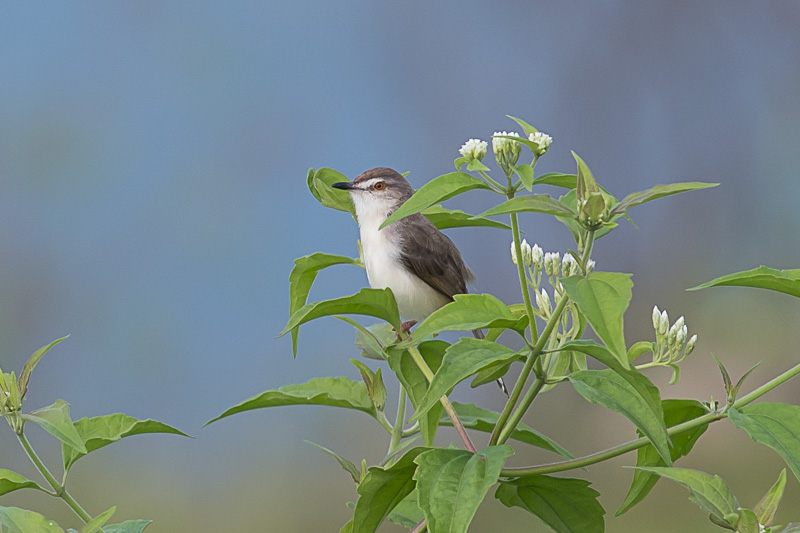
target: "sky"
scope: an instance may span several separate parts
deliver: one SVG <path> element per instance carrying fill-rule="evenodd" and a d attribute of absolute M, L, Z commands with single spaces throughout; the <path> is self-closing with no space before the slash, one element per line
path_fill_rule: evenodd
<path fill-rule="evenodd" d="M 288 337 L 276 338 L 288 318 L 288 276 L 295 258 L 319 251 L 356 257 L 357 226 L 349 215 L 321 207 L 305 188 L 308 168 L 332 167 L 350 177 L 377 165 L 404 171 L 415 188 L 450 170 L 463 142 L 517 127 L 507 114 L 523 118 L 555 139 L 536 171 L 575 172 L 572 149 L 586 161 L 601 184 L 617 196 L 678 180 L 719 182 L 718 188 L 669 198 L 642 206 L 594 248 L 598 269 L 633 273 L 634 289 L 625 329 L 628 343 L 649 338 L 652 305 L 682 316 L 700 339 L 678 385 L 666 388 L 665 397 L 720 398 L 723 394 L 712 352 L 737 376 L 762 360 L 748 382 L 753 388 L 796 363 L 798 303 L 789 297 L 746 289 L 684 290 L 722 275 L 759 266 L 798 268 L 800 131 L 800 5 L 783 2 L 476 2 L 275 2 L 14 3 L 0 9 L 0 368 L 19 371 L 32 351 L 63 335 L 71 335 L 39 363 L 25 408 L 41 408 L 61 398 L 70 403 L 72 419 L 118 412 L 172 424 L 194 437 L 136 436 L 85 457 L 70 474 L 70 488 L 92 514 L 117 504 L 117 519 L 153 518 L 148 532 L 240 530 L 301 532 L 337 530 L 350 516 L 345 503 L 358 497 L 348 475 L 304 439 L 373 464 L 383 457 L 387 440 L 378 425 L 354 413 L 309 406 L 253 411 L 203 427 L 204 422 L 261 391 L 326 375 L 357 377 L 352 329 L 330 318 L 303 326 L 295 359 Z M 583 473 L 602 494 L 610 531 L 707 528 L 707 520 L 678 487 L 660 483 L 645 502 L 621 518 L 612 518 L 628 487 L 632 455 Z M 754 505 L 784 466 L 780 459 L 725 423 L 711 427 L 684 465 L 722 475 L 747 505 Z M 577 454 L 602 449 L 634 436 L 631 425 L 561 387 L 542 396 L 526 420 Z M 510 236 L 497 229 L 449 229 L 477 278 L 473 291 L 493 293 L 509 304 L 520 300 L 508 252 Z M 321 273 L 310 295 L 313 301 L 351 294 L 367 284 L 362 270 L 342 265 Z M 543 215 L 521 217 L 527 241 L 561 253 L 572 245 L 564 227 Z M 475 517 L 475 532 L 503 519 L 507 531 L 546 530 L 534 518 L 487 501 Z M 33 508 L 69 528 L 77 525 L 68 507 L 44 495 L 19 492 L 0 498 L 0 504 Z M 10 431 L 0 429 L 0 466 L 37 476 Z M 500 410 L 503 399 L 493 387 L 456 389 L 455 398 Z M 445 205 L 476 214 L 494 205 L 489 195 L 473 192 Z M 59 462 L 60 450 L 44 432 L 32 427 L 31 439 L 45 460 Z M 799 402 L 797 387 L 789 385 L 766 400 Z M 551 459 L 525 451 L 513 459 L 522 464 Z M 790 478 L 786 499 L 800 502 L 798 483 Z M 670 374 L 653 371 L 650 378 L 664 386 Z M 778 520 L 800 520 L 784 510 Z"/>

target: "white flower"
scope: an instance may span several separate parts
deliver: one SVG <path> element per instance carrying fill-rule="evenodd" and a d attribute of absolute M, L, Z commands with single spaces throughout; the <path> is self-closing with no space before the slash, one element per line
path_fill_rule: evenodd
<path fill-rule="evenodd" d="M 545 271 L 547 275 L 557 275 L 559 270 L 560 262 L 560 254 L 557 252 L 546 252 L 544 258 L 544 263 Z"/>
<path fill-rule="evenodd" d="M 521 249 L 523 261 L 523 264 L 527 266 L 531 266 L 532 262 L 532 250 L 530 246 L 524 238 L 521 244 Z"/>
<path fill-rule="evenodd" d="M 539 244 L 534 244 L 531 250 L 532 263 L 536 270 L 538 271 L 542 270 L 543 266 L 543 252 L 542 248 L 537 245 Z"/>
<path fill-rule="evenodd" d="M 539 131 L 529 134 L 529 140 L 537 144 L 538 148 L 535 155 L 540 156 L 547 152 L 552 142 L 552 137 L 545 133 Z"/>
<path fill-rule="evenodd" d="M 516 132 L 507 132 L 503 131 L 493 133 L 492 144 L 494 153 L 498 163 L 502 167 L 509 165 L 515 165 L 520 155 L 521 147 L 520 143 L 503 137 L 520 137 Z"/>
<path fill-rule="evenodd" d="M 518 260 L 516 252 L 515 244 L 512 240 L 510 248 L 512 261 L 514 265 L 518 265 Z"/>
<path fill-rule="evenodd" d="M 459 150 L 460 154 L 468 160 L 470 161 L 475 160 L 481 161 L 487 152 L 488 142 L 473 138 L 468 140 Z"/>
<path fill-rule="evenodd" d="M 561 263 L 562 272 L 562 276 L 566 277 L 571 275 L 577 271 L 579 267 L 576 260 L 573 255 L 569 253 L 565 253 Z"/>
<path fill-rule="evenodd" d="M 536 294 L 537 305 L 540 311 L 546 316 L 548 316 L 551 310 L 551 302 L 548 294 L 545 288 L 541 290 L 541 293 Z"/>
<path fill-rule="evenodd" d="M 586 265 L 587 273 L 592 272 L 594 269 L 596 265 L 596 261 L 592 260 L 589 260 Z"/>
<path fill-rule="evenodd" d="M 685 352 L 687 356 L 693 351 L 697 342 L 697 336 L 695 333 L 689 340 L 686 347 L 686 351 Z"/>
<path fill-rule="evenodd" d="M 688 329 L 686 325 L 683 325 L 678 331 L 676 337 L 676 342 L 679 347 L 683 345 L 687 338 L 688 333 Z"/>
<path fill-rule="evenodd" d="M 658 330 L 658 334 L 662 335 L 662 336 L 666 334 L 669 326 L 669 318 L 665 309 L 661 314 Z"/>

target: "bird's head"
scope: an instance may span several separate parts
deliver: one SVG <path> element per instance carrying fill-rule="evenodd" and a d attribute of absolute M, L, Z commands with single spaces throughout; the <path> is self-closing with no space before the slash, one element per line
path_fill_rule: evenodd
<path fill-rule="evenodd" d="M 395 210 L 413 194 L 413 189 L 405 178 L 395 170 L 384 167 L 378 167 L 366 171 L 359 175 L 351 182 L 340 182 L 332 184 L 332 187 L 350 192 L 358 216 L 360 221 L 367 213 L 386 216 Z"/>

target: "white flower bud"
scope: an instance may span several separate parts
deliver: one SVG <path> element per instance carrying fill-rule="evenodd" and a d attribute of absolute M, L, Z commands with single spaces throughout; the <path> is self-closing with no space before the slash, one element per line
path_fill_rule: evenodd
<path fill-rule="evenodd" d="M 677 324 L 674 324 L 669 330 L 667 335 L 668 341 L 668 345 L 671 346 L 675 344 L 677 334 L 678 330 L 676 327 Z"/>
<path fill-rule="evenodd" d="M 523 260 L 523 264 L 527 266 L 531 266 L 532 262 L 532 250 L 530 246 L 524 238 L 521 244 L 521 249 Z"/>
<path fill-rule="evenodd" d="M 658 330 L 658 334 L 662 336 L 666 334 L 669 326 L 669 318 L 665 309 L 661 314 L 660 319 Z"/>
<path fill-rule="evenodd" d="M 660 320 L 660 311 L 657 306 L 654 306 L 652 313 L 652 321 L 654 329 L 654 330 L 658 331 Z"/>
<path fill-rule="evenodd" d="M 545 315 L 549 315 L 551 308 L 551 302 L 548 294 L 545 288 L 540 291 L 542 292 L 536 294 L 537 305 L 540 311 Z"/>
<path fill-rule="evenodd" d="M 492 141 L 493 150 L 498 163 L 502 167 L 509 165 L 515 165 L 520 155 L 521 147 L 521 143 L 502 137 L 519 137 L 518 133 L 514 132 L 507 132 L 503 131 L 494 133 Z"/>
<path fill-rule="evenodd" d="M 578 268 L 579 268 L 576 260 L 573 255 L 569 253 L 565 253 L 561 263 L 562 272 L 562 276 L 565 277 L 569 276 L 577 272 Z"/>
<path fill-rule="evenodd" d="M 553 275 L 557 275 L 559 270 L 560 264 L 560 254 L 557 252 L 546 252 L 544 258 L 544 263 L 545 271 L 548 276 Z"/>
<path fill-rule="evenodd" d="M 543 267 L 543 258 L 544 256 L 542 248 L 537 245 L 539 244 L 534 244 L 531 250 L 531 255 L 532 263 L 536 271 L 541 271 Z"/>
<path fill-rule="evenodd" d="M 677 330 L 681 329 L 684 326 L 685 322 L 684 318 L 685 317 L 681 316 L 676 320 L 674 327 L 675 326 Z"/>
<path fill-rule="evenodd" d="M 552 142 L 552 137 L 549 135 L 542 132 L 537 132 L 529 134 L 529 140 L 537 144 L 538 148 L 535 155 L 540 156 L 547 152 Z"/>
<path fill-rule="evenodd" d="M 469 139 L 459 150 L 460 154 L 469 161 L 476 160 L 481 161 L 487 152 L 488 142 L 477 139 Z"/>
<path fill-rule="evenodd" d="M 687 356 L 693 351 L 697 342 L 697 336 L 695 333 L 688 341 L 685 352 Z"/>
<path fill-rule="evenodd" d="M 518 264 L 517 254 L 516 253 L 515 243 L 512 240 L 510 249 L 512 261 L 514 265 Z"/>
<path fill-rule="evenodd" d="M 682 346 L 685 342 L 687 338 L 688 333 L 688 329 L 686 325 L 683 325 L 678 331 L 676 337 L 676 342 L 678 346 Z"/>
<path fill-rule="evenodd" d="M 596 265 L 596 261 L 592 260 L 589 260 L 586 266 L 587 274 L 593 271 Z"/>

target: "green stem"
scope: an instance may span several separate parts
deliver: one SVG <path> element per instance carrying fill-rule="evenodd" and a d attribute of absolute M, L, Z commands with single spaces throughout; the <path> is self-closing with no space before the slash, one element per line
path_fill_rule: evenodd
<path fill-rule="evenodd" d="M 537 395 L 545 384 L 545 379 L 537 377 L 523 398 L 522 402 L 509 419 L 507 424 L 503 428 L 499 435 L 497 444 L 504 444 L 510 436 L 519 423 L 523 415 L 530 406 Z"/>
<path fill-rule="evenodd" d="M 504 194 L 505 190 L 503 186 L 499 183 L 488 176 L 485 171 L 479 171 L 479 173 L 490 185 L 495 187 L 497 192 Z"/>
<path fill-rule="evenodd" d="M 24 434 L 20 432 L 17 435 L 22 446 L 30 459 L 48 483 L 54 490 L 57 496 L 64 500 L 71 509 L 85 522 L 89 522 L 92 518 L 78 503 L 69 493 L 62 484 L 57 481 L 38 456 L 27 439 Z"/>
<path fill-rule="evenodd" d="M 510 215 L 515 252 L 517 259 L 517 269 L 518 277 L 529 323 L 533 343 L 537 342 L 538 336 L 532 302 L 528 287 L 527 278 L 525 272 L 525 267 L 522 254 L 517 212 Z M 509 200 L 513 198 L 513 194 L 508 195 Z"/>
<path fill-rule="evenodd" d="M 587 456 L 571 460 L 531 467 L 519 467 L 503 469 L 500 475 L 510 477 L 523 477 L 560 472 L 589 466 L 624 454 L 650 444 L 647 438 L 643 437 Z M 800 363 L 735 402 L 732 407 L 740 408 L 759 398 L 800 373 Z M 713 412 L 671 427 L 667 429 L 668 435 L 672 436 L 689 431 L 727 417 L 726 413 Z"/>
<path fill-rule="evenodd" d="M 376 419 L 380 424 L 389 434 L 393 434 L 395 429 L 386 417 L 382 411 L 377 411 L 376 415 Z"/>
<path fill-rule="evenodd" d="M 389 448 L 388 454 L 393 453 L 403 436 L 403 427 L 405 415 L 406 402 L 407 394 L 404 388 L 401 385 L 399 396 L 396 420 L 392 433 Z"/>
<path fill-rule="evenodd" d="M 490 445 L 496 445 L 500 440 L 501 432 L 509 435 L 515 428 L 525 411 L 530 405 L 522 404 L 514 415 L 515 423 L 507 424 L 526 382 L 548 339 L 559 320 L 561 315 L 567 304 L 568 298 L 565 293 L 558 302 L 554 311 L 547 323 L 542 333 L 527 359 L 514 388 L 496 424 L 491 437 Z M 531 403 L 539 391 L 532 392 L 533 384 L 526 397 Z M 508 429 L 504 431 L 508 425 Z"/>
<path fill-rule="evenodd" d="M 477 451 L 453 407 L 446 395 L 440 398 L 441 403 L 452 422 L 454 427 L 458 433 L 466 449 L 475 454 Z M 412 345 L 408 347 L 408 351 L 419 368 L 429 383 L 433 380 L 434 374 L 423 358 L 416 346 Z"/>
<path fill-rule="evenodd" d="M 422 533 L 427 530 L 427 527 L 426 520 L 424 519 L 418 523 L 410 532 L 411 533 Z"/>

